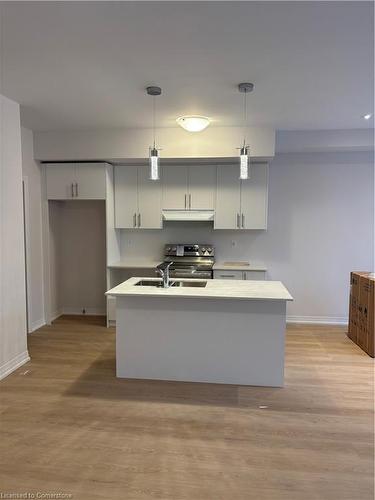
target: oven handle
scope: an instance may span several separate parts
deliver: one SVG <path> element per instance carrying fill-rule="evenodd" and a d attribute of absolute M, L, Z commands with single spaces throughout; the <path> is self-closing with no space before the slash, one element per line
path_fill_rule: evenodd
<path fill-rule="evenodd" d="M 176 271 L 172 270 L 170 273 L 170 277 L 175 278 L 195 278 L 212 279 L 212 271 L 192 271 L 186 272 Z"/>

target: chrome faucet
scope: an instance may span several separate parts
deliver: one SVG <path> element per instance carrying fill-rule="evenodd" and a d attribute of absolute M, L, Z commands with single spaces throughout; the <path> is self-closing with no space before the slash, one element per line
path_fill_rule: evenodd
<path fill-rule="evenodd" d="M 162 278 L 163 288 L 167 288 L 170 286 L 169 269 L 173 262 L 164 262 L 162 263 L 156 267 L 156 271 L 160 274 L 161 278 Z"/>

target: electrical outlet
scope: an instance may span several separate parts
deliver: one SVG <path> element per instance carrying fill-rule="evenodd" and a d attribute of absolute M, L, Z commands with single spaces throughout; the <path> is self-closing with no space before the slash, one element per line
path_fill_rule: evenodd
<path fill-rule="evenodd" d="M 82 314 L 86 314 L 86 311 L 84 307 L 82 310 Z"/>

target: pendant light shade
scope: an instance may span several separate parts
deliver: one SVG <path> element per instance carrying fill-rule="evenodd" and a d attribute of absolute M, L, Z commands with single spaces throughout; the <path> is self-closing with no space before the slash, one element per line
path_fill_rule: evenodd
<path fill-rule="evenodd" d="M 156 148 L 152 148 L 150 147 L 149 157 L 150 171 L 150 179 L 154 181 L 156 181 L 160 179 L 159 174 L 159 160 L 158 151 Z"/>
<path fill-rule="evenodd" d="M 150 180 L 156 181 L 160 179 L 159 172 L 159 151 L 156 146 L 155 133 L 155 117 L 156 113 L 155 106 L 155 97 L 161 94 L 161 88 L 156 86 L 151 86 L 146 88 L 147 94 L 152 96 L 153 102 L 153 145 L 149 147 L 149 154 L 150 176 Z"/>
<path fill-rule="evenodd" d="M 243 146 L 240 150 L 240 179 L 244 180 L 249 178 L 250 162 L 250 152 L 248 147 L 247 146 Z"/>
<path fill-rule="evenodd" d="M 245 180 L 250 178 L 250 150 L 249 145 L 246 144 L 247 118 L 247 94 L 253 90 L 254 86 L 252 83 L 241 83 L 238 87 L 239 91 L 244 94 L 244 101 L 243 124 L 243 145 L 239 149 L 240 153 L 239 157 L 240 169 L 240 179 Z"/>

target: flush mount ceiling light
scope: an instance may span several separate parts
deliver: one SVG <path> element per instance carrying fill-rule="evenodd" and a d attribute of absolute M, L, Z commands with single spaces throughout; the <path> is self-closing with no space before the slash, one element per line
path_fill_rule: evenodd
<path fill-rule="evenodd" d="M 178 118 L 177 118 L 176 122 L 184 129 L 190 132 L 198 132 L 202 131 L 207 128 L 210 123 L 209 118 L 202 116 L 183 116 Z"/>
<path fill-rule="evenodd" d="M 150 176 L 150 180 L 156 181 L 159 180 L 159 151 L 156 147 L 155 134 L 155 117 L 156 113 L 155 104 L 155 97 L 161 95 L 161 88 L 156 86 L 150 86 L 145 89 L 148 95 L 152 96 L 153 102 L 153 145 L 149 147 L 149 154 Z"/>
<path fill-rule="evenodd" d="M 239 148 L 240 152 L 239 158 L 240 160 L 240 179 L 248 179 L 250 176 L 250 149 L 248 144 L 246 144 L 247 120 L 247 93 L 252 92 L 254 85 L 251 83 L 245 83 L 247 82 L 238 84 L 239 92 L 244 94 L 244 101 L 243 124 L 243 144 L 241 148 Z"/>
<path fill-rule="evenodd" d="M 370 113 L 368 114 L 363 115 L 363 117 L 365 120 L 369 120 L 372 116 L 372 114 Z"/>

